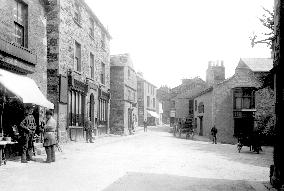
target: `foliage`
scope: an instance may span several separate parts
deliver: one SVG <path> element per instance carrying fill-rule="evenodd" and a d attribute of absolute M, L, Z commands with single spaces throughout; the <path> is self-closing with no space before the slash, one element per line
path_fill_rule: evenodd
<path fill-rule="evenodd" d="M 265 44 L 272 49 L 272 43 L 275 35 L 274 32 L 274 12 L 267 9 L 263 7 L 264 13 L 261 18 L 259 18 L 260 21 L 263 26 L 264 26 L 265 32 L 262 32 L 258 34 L 253 33 L 250 37 L 251 42 L 251 46 L 253 47 L 258 44 Z"/>
<path fill-rule="evenodd" d="M 275 115 L 270 113 L 264 115 L 258 116 L 257 123 L 257 130 L 262 138 L 263 143 L 266 144 L 271 145 L 273 144 L 273 140 L 275 136 Z"/>

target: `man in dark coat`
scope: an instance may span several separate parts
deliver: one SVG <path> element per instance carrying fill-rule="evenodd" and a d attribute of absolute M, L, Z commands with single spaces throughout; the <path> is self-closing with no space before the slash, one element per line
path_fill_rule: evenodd
<path fill-rule="evenodd" d="M 144 132 L 147 132 L 147 122 L 146 118 L 143 122 L 144 128 Z"/>
<path fill-rule="evenodd" d="M 85 124 L 86 138 L 86 140 L 87 144 L 88 142 L 90 143 L 94 143 L 93 140 L 92 133 L 94 128 L 92 123 L 87 117 L 85 120 Z"/>
<path fill-rule="evenodd" d="M 216 127 L 215 128 L 215 124 L 211 129 L 211 133 L 213 140 L 213 144 L 217 144 L 217 137 L 216 136 L 218 131 Z"/>
<path fill-rule="evenodd" d="M 19 140 L 22 148 L 21 151 L 22 151 L 21 156 L 21 162 L 23 163 L 27 163 L 27 161 L 29 161 L 34 160 L 32 156 L 33 156 L 33 139 L 34 133 L 36 129 L 36 123 L 33 114 L 34 109 L 32 105 L 28 105 L 27 107 L 26 105 L 26 115 L 22 122 L 21 121 L 19 130 L 20 138 Z"/>

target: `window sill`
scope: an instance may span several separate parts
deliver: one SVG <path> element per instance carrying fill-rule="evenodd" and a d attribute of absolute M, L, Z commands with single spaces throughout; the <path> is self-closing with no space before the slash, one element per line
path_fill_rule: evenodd
<path fill-rule="evenodd" d="M 79 22 L 73 17 L 74 22 L 81 28 L 82 28 L 82 25 L 79 23 L 81 22 Z"/>
<path fill-rule="evenodd" d="M 79 75 L 82 75 L 82 72 L 76 71 L 78 70 L 73 70 L 73 72 Z"/>
<path fill-rule="evenodd" d="M 94 42 L 95 40 L 94 36 L 93 36 L 89 34 L 89 36 Z"/>

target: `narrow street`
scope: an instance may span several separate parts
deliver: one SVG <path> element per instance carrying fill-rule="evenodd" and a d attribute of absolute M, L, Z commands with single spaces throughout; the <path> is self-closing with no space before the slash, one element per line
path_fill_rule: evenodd
<path fill-rule="evenodd" d="M 250 152 L 248 148 L 243 148 L 242 152 L 238 153 L 235 145 L 230 145 L 220 144 L 214 145 L 209 142 L 180 139 L 173 137 L 168 127 L 151 127 L 147 133 L 140 131 L 133 136 L 117 137 L 116 136 L 103 138 L 96 140 L 94 144 L 80 143 L 72 143 L 65 145 L 63 153 L 57 153 L 57 162 L 49 164 L 42 163 L 42 159 L 37 157 L 37 162 L 31 162 L 27 164 L 22 164 L 16 161 L 8 161 L 8 165 L 0 167 L 1 191 L 27 190 L 31 191 L 50 190 L 70 190 L 81 191 L 94 190 L 117 191 L 145 191 L 158 190 L 162 191 L 185 190 L 196 190 L 200 191 L 207 190 L 225 191 L 236 190 L 265 190 L 262 182 L 267 182 L 269 177 L 269 166 L 272 161 L 272 149 L 268 147 L 263 147 L 263 151 L 260 155 Z"/>

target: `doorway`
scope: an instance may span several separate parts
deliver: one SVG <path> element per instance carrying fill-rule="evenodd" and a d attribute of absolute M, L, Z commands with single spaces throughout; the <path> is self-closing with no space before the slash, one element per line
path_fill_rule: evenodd
<path fill-rule="evenodd" d="M 199 116 L 200 122 L 200 128 L 199 135 L 202 136 L 203 136 L 203 116 Z"/>

